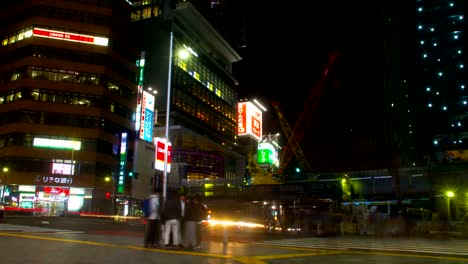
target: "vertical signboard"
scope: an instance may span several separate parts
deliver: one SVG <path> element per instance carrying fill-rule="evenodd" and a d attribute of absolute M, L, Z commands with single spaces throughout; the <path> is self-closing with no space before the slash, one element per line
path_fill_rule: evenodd
<path fill-rule="evenodd" d="M 155 150 L 155 169 L 162 171 L 164 171 L 165 150 L 166 144 L 166 139 L 165 139 L 157 137 L 154 138 Z M 167 172 L 170 172 L 171 166 L 171 155 L 172 147 L 170 142 L 168 142 L 167 164 Z"/>
<path fill-rule="evenodd" d="M 256 107 L 253 103 L 249 102 L 240 102 L 238 105 L 238 135 L 240 136 L 249 135 L 255 139 L 255 140 L 260 141 L 262 137 L 262 113 L 260 109 Z"/>
<path fill-rule="evenodd" d="M 126 172 L 127 154 L 127 133 L 122 133 L 121 136 L 120 157 L 120 161 L 118 178 L 117 185 L 117 192 L 120 193 L 124 193 L 125 187 L 125 176 Z"/>
<path fill-rule="evenodd" d="M 145 51 L 142 51 L 139 59 L 136 64 L 139 69 L 138 80 L 138 84 L 137 103 L 137 107 L 135 117 L 135 129 L 139 135 L 139 133 L 141 125 L 141 114 L 142 100 L 143 86 L 144 76 L 145 56 Z"/>
<path fill-rule="evenodd" d="M 140 139 L 147 140 L 145 141 L 151 142 L 152 140 L 153 129 L 154 119 L 154 103 L 155 97 L 149 93 L 145 91 L 143 91 L 142 103 L 141 105 L 140 134 Z"/>

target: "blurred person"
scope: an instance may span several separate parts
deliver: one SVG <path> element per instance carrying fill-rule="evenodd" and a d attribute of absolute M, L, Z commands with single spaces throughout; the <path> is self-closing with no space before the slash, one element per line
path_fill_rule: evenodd
<path fill-rule="evenodd" d="M 147 248 L 159 247 L 161 240 L 161 218 L 160 193 L 157 189 L 148 197 L 149 201 L 149 214 L 146 218 L 146 222 L 147 222 L 145 231 L 144 242 L 144 247 Z"/>
<path fill-rule="evenodd" d="M 185 208 L 185 197 L 177 199 L 174 192 L 168 192 L 167 200 L 165 203 L 163 214 L 165 228 L 164 229 L 164 246 L 167 248 L 171 246 L 170 242 L 172 237 L 172 245 L 175 247 L 182 247 L 181 232 L 181 221 L 183 216 L 182 211 L 186 211 L 184 207 L 183 209 L 181 200 L 184 199 L 183 203 Z"/>
<path fill-rule="evenodd" d="M 183 235 L 184 247 L 189 248 L 195 248 L 199 246 L 197 230 L 197 226 L 198 222 L 203 220 L 203 213 L 204 207 L 200 204 L 200 200 L 196 195 L 190 199 L 187 199 L 186 203 L 187 207 L 184 224 L 184 231 Z"/>
<path fill-rule="evenodd" d="M 192 199 L 191 205 L 192 211 L 191 215 L 192 214 L 195 221 L 195 243 L 194 248 L 199 248 L 201 243 L 202 234 L 202 230 L 203 220 L 206 220 L 208 213 L 206 207 L 202 204 L 201 200 L 201 196 L 197 193 Z"/>

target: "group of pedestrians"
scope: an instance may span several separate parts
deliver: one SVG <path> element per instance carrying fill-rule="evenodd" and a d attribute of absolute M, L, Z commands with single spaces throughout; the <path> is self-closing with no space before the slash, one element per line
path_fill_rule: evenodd
<path fill-rule="evenodd" d="M 205 207 L 201 202 L 201 198 L 199 194 L 189 197 L 182 193 L 168 192 L 164 202 L 159 191 L 156 191 L 148 197 L 150 213 L 146 218 L 146 227 L 144 239 L 144 246 L 148 248 L 164 246 L 166 248 L 183 248 L 194 249 L 200 247 L 202 232 L 202 221 L 206 218 L 207 212 Z"/>

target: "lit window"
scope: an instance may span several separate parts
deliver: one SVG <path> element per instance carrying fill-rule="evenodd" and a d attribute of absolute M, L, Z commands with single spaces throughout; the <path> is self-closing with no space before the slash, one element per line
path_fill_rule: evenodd
<path fill-rule="evenodd" d="M 458 35 L 454 35 L 454 39 L 458 39 Z"/>
<path fill-rule="evenodd" d="M 419 12 L 422 12 L 423 10 L 422 6 L 421 8 L 420 6 L 418 9 Z"/>
<path fill-rule="evenodd" d="M 429 91 L 432 89 L 430 87 L 426 87 L 426 91 L 430 92 Z"/>
<path fill-rule="evenodd" d="M 463 20 L 463 16 L 459 16 L 459 19 L 462 20 Z"/>
<path fill-rule="evenodd" d="M 427 54 L 423 54 L 423 58 L 427 58 Z"/>
<path fill-rule="evenodd" d="M 449 6 L 452 7 L 454 6 L 454 3 L 450 3 Z"/>
<path fill-rule="evenodd" d="M 436 29 L 433 28 L 431 28 L 430 31 L 432 32 Z"/>
<path fill-rule="evenodd" d="M 439 77 L 443 76 L 443 72 L 439 72 L 438 75 Z"/>
<path fill-rule="evenodd" d="M 460 87 L 462 89 L 466 88 L 465 87 L 463 83 Z"/>
<path fill-rule="evenodd" d="M 457 53 L 460 54 L 463 52 L 460 50 L 458 50 Z"/>
<path fill-rule="evenodd" d="M 459 67 L 460 68 L 464 68 L 464 64 L 460 64 Z"/>
<path fill-rule="evenodd" d="M 434 145 L 438 145 L 438 141 L 434 140 L 433 143 Z"/>
<path fill-rule="evenodd" d="M 463 104 L 466 105 L 467 103 L 467 101 L 463 101 Z"/>
<path fill-rule="evenodd" d="M 435 47 L 439 44 L 436 43 L 434 43 L 433 46 Z"/>
<path fill-rule="evenodd" d="M 418 28 L 419 29 L 421 30 L 423 27 L 422 25 L 419 25 Z"/>
<path fill-rule="evenodd" d="M 421 45 L 425 43 L 423 40 L 421 41 L 420 42 Z"/>
<path fill-rule="evenodd" d="M 432 103 L 428 103 L 428 107 L 431 108 L 433 106 Z"/>
<path fill-rule="evenodd" d="M 447 110 L 447 106 L 443 106 L 442 108 L 445 112 Z"/>

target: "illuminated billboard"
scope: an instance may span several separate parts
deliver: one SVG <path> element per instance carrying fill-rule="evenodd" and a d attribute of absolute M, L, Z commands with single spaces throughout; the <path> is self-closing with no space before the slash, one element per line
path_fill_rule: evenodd
<path fill-rule="evenodd" d="M 124 132 L 124 133 L 121 134 L 120 155 L 120 159 L 119 174 L 117 184 L 117 192 L 120 193 L 124 193 L 125 189 L 125 179 L 127 160 L 127 142 L 128 134 Z"/>
<path fill-rule="evenodd" d="M 69 163 L 61 163 L 53 162 L 52 165 L 52 169 L 51 173 L 54 174 L 73 175 L 74 175 L 74 168 L 75 166 Z"/>
<path fill-rule="evenodd" d="M 251 102 L 240 102 L 238 105 L 238 135 L 243 136 L 247 135 L 252 136 L 255 140 L 260 141 L 262 138 L 262 111 L 258 108 Z"/>
<path fill-rule="evenodd" d="M 68 32 L 54 30 L 38 28 L 33 28 L 33 36 L 40 37 L 48 38 L 67 41 L 83 43 L 104 46 L 108 46 L 108 38 L 92 36 Z"/>
<path fill-rule="evenodd" d="M 142 139 L 149 142 L 152 142 L 152 138 L 154 121 L 154 111 L 155 97 L 149 93 L 145 91 L 144 90 L 142 95 L 143 95 L 141 103 L 141 107 L 140 130 L 140 139 Z"/>
<path fill-rule="evenodd" d="M 267 164 L 271 165 L 279 163 L 278 162 L 278 153 L 274 146 L 270 143 L 266 142 L 267 143 L 259 143 L 258 145 L 257 160 L 258 164 Z"/>
<path fill-rule="evenodd" d="M 164 171 L 165 150 L 166 146 L 166 139 L 165 139 L 157 137 L 154 138 L 155 150 L 155 169 L 162 171 Z M 172 147 L 170 142 L 169 141 L 167 148 L 168 148 L 167 159 L 167 172 L 170 172 L 171 166 L 171 155 Z"/>
<path fill-rule="evenodd" d="M 141 104 L 142 98 L 143 88 L 140 84 L 138 87 L 137 102 L 137 106 L 135 114 L 135 131 L 139 132 L 141 127 L 141 110 L 142 102 Z"/>
<path fill-rule="evenodd" d="M 33 146 L 36 147 L 48 148 L 63 149 L 76 150 L 80 150 L 81 148 L 81 141 L 65 140 L 54 139 L 42 138 L 34 138 L 33 142 Z"/>

